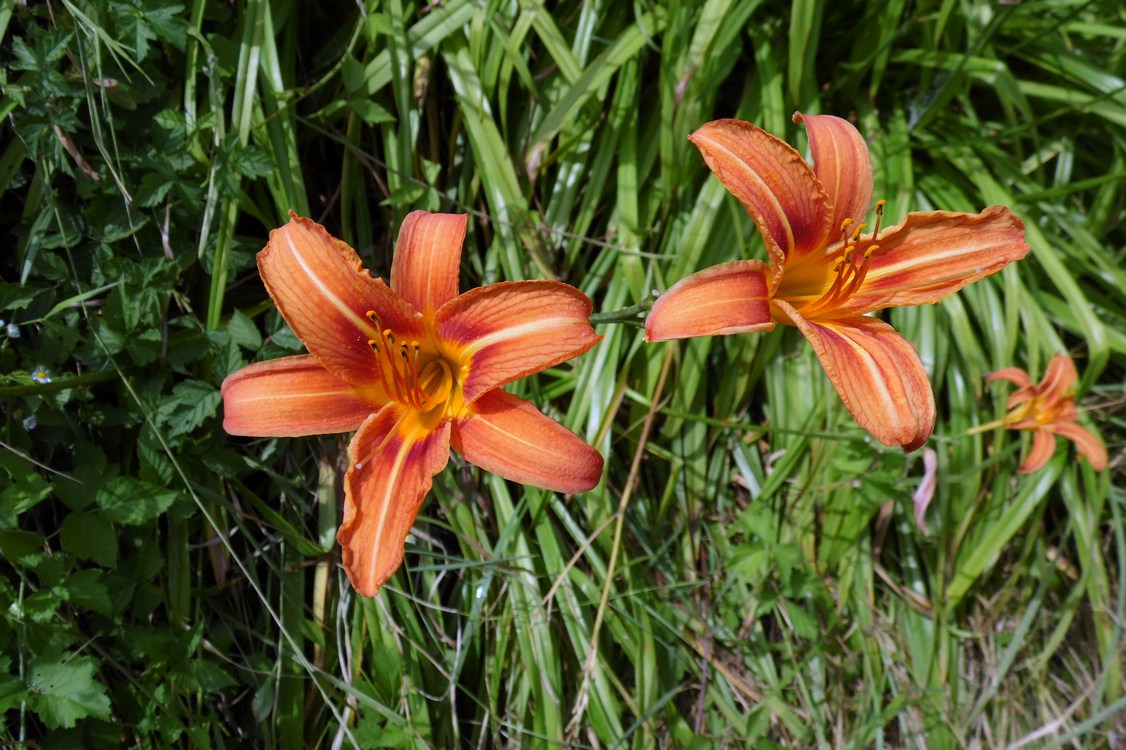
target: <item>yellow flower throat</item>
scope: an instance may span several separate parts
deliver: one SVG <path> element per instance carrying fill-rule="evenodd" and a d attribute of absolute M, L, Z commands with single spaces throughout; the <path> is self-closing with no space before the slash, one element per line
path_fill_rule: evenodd
<path fill-rule="evenodd" d="M 808 284 L 807 273 L 791 274 L 789 278 L 785 276 L 778 296 L 791 302 L 805 318 L 823 317 L 837 309 L 859 290 L 868 272 L 871 257 L 880 247 L 877 243 L 884 207 L 887 201 L 879 200 L 875 204 L 876 221 L 872 237 L 865 241 L 861 241 L 861 235 L 868 225 L 863 223 L 857 224 L 850 218 L 843 219 L 839 229 L 842 236 L 840 250 L 827 278 L 823 276 L 818 285 L 823 292 L 815 297 L 807 293 Z M 858 249 L 862 242 L 867 242 L 862 251 Z M 797 293 L 787 294 L 787 287 Z"/>
<path fill-rule="evenodd" d="M 381 333 L 379 339 L 369 339 L 368 344 L 375 356 L 378 376 L 389 397 L 412 410 L 425 413 L 444 406 L 441 416 L 448 416 L 457 411 L 456 405 L 462 402 L 460 383 L 467 376 L 468 366 L 456 367 L 460 378 L 454 378 L 454 368 L 431 341 L 396 341 L 396 335 L 388 328 L 383 328 L 381 318 L 372 310 L 365 314 Z"/>

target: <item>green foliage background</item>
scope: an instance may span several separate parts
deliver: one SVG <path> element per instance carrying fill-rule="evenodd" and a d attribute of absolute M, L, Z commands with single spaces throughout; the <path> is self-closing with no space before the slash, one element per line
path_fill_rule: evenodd
<path fill-rule="evenodd" d="M 2 1 L 0 5 L 0 317 L 0 389 L 4 419 L 0 461 L 0 743 L 22 747 L 410 747 L 443 746 L 925 747 L 1116 746 L 1126 741 L 1123 370 L 1126 362 L 1126 10 L 1115 0 L 854 2 L 733 0 L 352 2 L 109 0 Z M 303 349 L 267 300 L 252 259 L 290 208 L 321 221 L 385 276 L 400 219 L 413 208 L 471 213 L 462 287 L 506 279 L 558 277 L 583 289 L 603 312 L 629 307 L 705 264 L 765 255 L 751 221 L 706 169 L 685 136 L 708 119 L 736 115 L 805 147 L 792 111 L 846 115 L 870 138 L 878 189 L 893 221 L 908 211 L 1010 205 L 1028 225 L 1029 258 L 933 307 L 893 310 L 888 318 L 917 345 L 937 391 L 938 489 L 923 532 L 915 527 L 911 497 L 922 475 L 922 460 L 874 445 L 850 418 L 795 331 L 646 346 L 637 325 L 598 325 L 606 340 L 582 358 L 520 384 L 520 392 L 594 443 L 608 459 L 604 484 L 575 498 L 508 484 L 456 460 L 436 481 L 401 570 L 375 600 L 357 599 L 340 571 L 335 543 L 344 437 L 295 440 L 236 440 L 223 434 L 218 384 L 239 366 Z M 965 430 L 1003 415 L 1003 390 L 984 391 L 982 374 L 1012 364 L 1039 374 L 1053 351 L 1077 357 L 1086 422 L 1106 438 L 1113 465 L 1098 475 L 1063 446 L 1042 472 L 1016 475 L 1023 437 L 999 430 L 967 438 Z"/>

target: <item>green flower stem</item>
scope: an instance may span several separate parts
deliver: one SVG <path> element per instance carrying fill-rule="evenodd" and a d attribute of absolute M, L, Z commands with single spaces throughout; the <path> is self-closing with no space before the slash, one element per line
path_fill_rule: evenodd
<path fill-rule="evenodd" d="M 29 385 L 12 386 L 0 388 L 0 398 L 9 398 L 30 395 L 40 395 L 85 385 L 89 385 L 116 379 L 118 373 L 111 371 L 104 371 L 66 378 L 54 379 L 47 383 L 37 383 Z"/>
<path fill-rule="evenodd" d="M 639 326 L 643 325 L 643 316 L 652 306 L 654 299 L 646 299 L 639 303 L 614 311 L 594 313 L 589 318 L 591 325 L 620 323 Z"/>

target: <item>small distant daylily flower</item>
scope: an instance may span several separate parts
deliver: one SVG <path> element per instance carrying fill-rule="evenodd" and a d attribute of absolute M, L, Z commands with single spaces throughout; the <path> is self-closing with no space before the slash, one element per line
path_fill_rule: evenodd
<path fill-rule="evenodd" d="M 31 371 L 30 376 L 35 383 L 46 384 L 52 381 L 50 371 L 44 368 L 38 368 Z"/>
<path fill-rule="evenodd" d="M 345 570 L 359 594 L 372 597 L 401 564 L 405 541 L 435 474 L 445 467 L 451 446 L 470 462 L 512 480 L 566 493 L 588 491 L 600 481 L 604 461 L 596 451 L 527 401 L 502 391 L 501 386 L 584 353 L 600 340 L 589 324 L 591 301 L 577 289 L 557 281 L 504 282 L 458 294 L 460 258 L 468 217 L 417 211 L 407 216 L 401 228 L 388 285 L 366 272 L 353 249 L 314 222 L 291 213 L 291 222 L 271 232 L 268 246 L 258 254 L 259 274 L 280 312 L 311 353 L 253 364 L 229 376 L 222 385 L 226 431 L 234 435 L 283 437 L 353 431 L 346 474 L 344 519 L 338 534 Z"/>
<path fill-rule="evenodd" d="M 1076 443 L 1079 455 L 1087 459 L 1096 471 L 1104 471 L 1108 462 L 1107 451 L 1099 438 L 1078 424 L 1078 413 L 1075 403 L 1073 387 L 1078 377 L 1073 361 L 1068 355 L 1056 353 L 1050 361 L 1040 384 L 1033 385 L 1027 372 L 1014 367 L 1002 369 L 987 376 L 988 384 L 1003 379 L 1019 387 L 1008 398 L 1007 406 L 1009 413 L 1000 420 L 973 428 L 971 434 L 1003 426 L 1009 429 L 1031 431 L 1033 435 L 1031 447 L 1018 470 L 1022 473 L 1031 473 L 1040 469 L 1052 458 L 1056 445 L 1056 435 L 1062 436 Z"/>
<path fill-rule="evenodd" d="M 793 121 L 806 125 L 813 162 L 812 168 L 790 145 L 747 122 L 726 119 L 707 123 L 689 137 L 719 180 L 743 204 L 763 236 L 770 261 L 737 260 L 702 270 L 676 283 L 655 302 L 646 323 L 647 341 L 773 330 L 776 323 L 796 326 L 808 340 L 846 407 L 861 426 L 886 445 L 900 445 L 909 453 L 927 442 L 936 420 L 933 392 L 915 348 L 886 323 L 866 314 L 886 308 L 935 302 L 1025 256 L 1028 251 L 1022 222 L 1003 206 L 992 206 L 977 214 L 934 211 L 908 214 L 900 225 L 879 233 L 885 201 L 876 202 L 874 231 L 865 233 L 873 185 L 869 153 L 865 142 L 853 125 L 835 116 L 796 114 Z"/>

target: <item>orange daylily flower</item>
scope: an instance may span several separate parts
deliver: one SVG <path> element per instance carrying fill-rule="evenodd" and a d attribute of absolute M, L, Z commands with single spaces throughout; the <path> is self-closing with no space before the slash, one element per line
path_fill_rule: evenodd
<path fill-rule="evenodd" d="M 390 286 L 366 272 L 354 250 L 313 221 L 292 214 L 290 223 L 271 232 L 268 246 L 258 254 L 259 274 L 280 312 L 311 353 L 253 364 L 229 376 L 222 385 L 226 432 L 239 436 L 280 437 L 356 431 L 349 447 L 350 466 L 346 473 L 344 519 L 338 533 L 346 572 L 359 594 L 372 597 L 402 563 L 405 540 L 436 474 L 446 466 L 451 446 L 469 462 L 512 480 L 570 494 L 592 489 L 600 480 L 604 461 L 599 453 L 527 401 L 502 391 L 501 386 L 584 353 L 601 339 L 590 326 L 591 301 L 577 289 L 557 281 L 504 282 L 458 294 L 460 256 L 467 227 L 467 216 L 416 211 L 407 216 L 401 228 L 390 274 Z"/>
<path fill-rule="evenodd" d="M 1056 447 L 1056 435 L 1063 436 L 1076 444 L 1079 456 L 1085 457 L 1096 471 L 1104 471 L 1108 462 L 1108 455 L 1104 445 L 1098 437 L 1078 424 L 1078 413 L 1075 403 L 1073 387 L 1078 377 L 1073 361 L 1068 355 L 1056 353 L 1049 361 L 1043 380 L 1034 386 L 1026 372 L 1015 367 L 1002 369 L 986 376 L 988 384 L 1003 379 L 1019 387 L 1008 397 L 1007 408 L 1011 411 L 1000 420 L 973 428 L 971 434 L 1002 426 L 1009 429 L 1031 431 L 1033 435 L 1031 447 L 1018 470 L 1021 474 L 1038 471 L 1051 459 Z"/>
<path fill-rule="evenodd" d="M 776 323 L 796 326 L 808 340 L 846 407 L 861 426 L 883 443 L 914 451 L 928 440 L 936 418 L 933 391 L 915 348 L 886 323 L 866 314 L 889 307 L 934 303 L 974 281 L 994 273 L 1028 253 L 1022 222 L 1004 207 L 992 206 L 976 215 L 943 211 L 910 213 L 901 224 L 880 233 L 884 201 L 877 201 L 874 231 L 865 232 L 873 185 L 868 146 L 853 125 L 835 116 L 794 114 L 794 121 L 806 125 L 813 162 L 811 167 L 794 148 L 750 123 L 728 119 L 707 123 L 689 137 L 719 180 L 743 204 L 762 234 L 770 261 L 737 260 L 706 269 L 676 282 L 654 304 L 645 325 L 647 341 L 772 330 Z"/>

